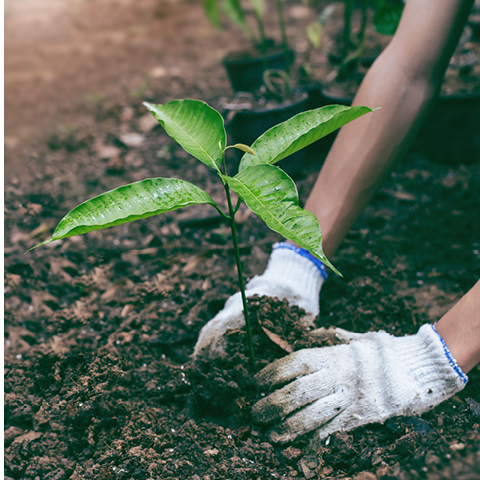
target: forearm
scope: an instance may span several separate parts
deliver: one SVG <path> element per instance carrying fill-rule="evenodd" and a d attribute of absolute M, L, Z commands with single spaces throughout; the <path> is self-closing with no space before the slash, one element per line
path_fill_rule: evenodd
<path fill-rule="evenodd" d="M 434 95 L 434 89 L 432 85 L 420 78 L 413 86 L 404 71 L 397 63 L 395 57 L 387 55 L 377 61 L 367 75 L 354 100 L 354 104 L 382 108 L 358 120 L 343 128 L 337 137 L 305 206 L 309 210 L 317 217 L 322 230 L 324 251 L 327 257 L 333 254 L 349 229 L 391 169 L 409 146 Z"/>
<path fill-rule="evenodd" d="M 472 369 L 476 364 L 480 362 L 480 281 L 478 281 L 470 291 L 451 309 L 443 316 L 436 326 L 436 330 L 442 337 L 461 369 L 466 373 Z"/>
<path fill-rule="evenodd" d="M 440 86 L 444 71 L 461 33 L 471 0 L 409 0 L 397 33 L 391 43 L 370 69 L 354 100 L 354 105 L 364 105 L 381 109 L 343 127 L 336 139 L 305 206 L 318 218 L 323 233 L 323 247 L 327 256 L 332 255 L 354 222 L 392 167 L 405 153 L 415 136 Z"/>

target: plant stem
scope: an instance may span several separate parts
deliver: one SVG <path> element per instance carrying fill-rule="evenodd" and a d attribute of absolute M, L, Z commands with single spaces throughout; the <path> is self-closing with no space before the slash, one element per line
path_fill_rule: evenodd
<path fill-rule="evenodd" d="M 223 212 L 218 206 L 214 205 L 213 205 L 221 216 L 223 218 L 227 220 L 231 219 L 230 218 L 230 217 Z"/>
<path fill-rule="evenodd" d="M 230 193 L 228 185 L 224 184 L 230 216 L 230 224 L 234 247 L 239 282 L 243 305 L 243 310 L 245 319 L 250 360 L 250 367 L 253 373 L 256 371 L 254 349 L 253 344 L 253 339 L 248 311 L 247 298 L 246 300 L 245 288 L 239 250 L 236 228 L 234 218 L 235 213 L 232 205 Z"/>
<path fill-rule="evenodd" d="M 266 38 L 265 34 L 263 21 L 259 14 L 255 10 L 254 14 L 257 24 L 259 32 L 260 40 L 260 48 L 263 56 L 265 56 L 266 52 Z"/>
<path fill-rule="evenodd" d="M 241 205 L 241 198 L 239 197 L 237 201 L 237 203 L 234 209 L 234 216 L 237 213 Z"/>

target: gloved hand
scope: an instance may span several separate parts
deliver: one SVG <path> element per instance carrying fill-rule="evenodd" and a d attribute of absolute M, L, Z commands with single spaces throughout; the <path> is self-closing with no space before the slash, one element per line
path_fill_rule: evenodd
<path fill-rule="evenodd" d="M 432 325 L 423 325 L 416 335 L 396 337 L 381 331 L 350 335 L 345 331 L 340 331 L 340 336 L 351 340 L 349 344 L 300 350 L 274 362 L 256 374 L 256 381 L 263 386 L 273 386 L 291 382 L 258 402 L 252 407 L 255 421 L 266 423 L 282 420 L 281 424 L 270 430 L 270 439 L 274 442 L 283 443 L 294 440 L 299 435 L 318 429 L 319 437 L 324 438 L 335 431 L 346 431 L 373 422 L 383 422 L 392 416 L 420 414 L 432 408 L 464 388 L 468 379 L 458 366 L 443 340 Z"/>
<path fill-rule="evenodd" d="M 326 270 L 322 263 L 307 251 L 286 243 L 278 243 L 273 246 L 273 250 L 267 268 L 262 275 L 254 277 L 246 286 L 246 293 L 247 297 L 255 295 L 276 297 L 282 300 L 286 299 L 290 305 L 295 305 L 304 309 L 309 314 L 302 319 L 302 323 L 306 326 L 314 326 L 313 321 L 319 312 L 319 293 L 322 285 L 327 276 Z M 245 324 L 242 301 L 240 291 L 228 299 L 223 310 L 222 310 L 202 328 L 194 350 L 194 358 L 201 356 L 213 358 L 225 353 L 226 343 L 224 335 L 228 330 L 241 328 Z"/>

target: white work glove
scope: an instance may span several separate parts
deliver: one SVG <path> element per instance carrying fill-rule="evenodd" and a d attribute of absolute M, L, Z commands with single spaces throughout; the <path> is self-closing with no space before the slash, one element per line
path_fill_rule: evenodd
<path fill-rule="evenodd" d="M 443 340 L 432 325 L 427 324 L 421 327 L 416 335 L 396 337 L 381 331 L 350 335 L 350 344 L 300 350 L 274 362 L 256 374 L 256 379 L 261 386 L 273 386 L 290 383 L 256 403 L 253 408 L 253 418 L 260 423 L 283 422 L 271 429 L 269 435 L 272 442 L 283 443 L 291 441 L 298 436 L 317 429 L 321 439 L 337 431 L 347 431 L 365 424 L 384 421 L 392 416 L 420 414 L 432 408 L 464 388 L 468 379 L 458 366 Z M 340 337 L 348 337 L 348 332 L 340 330 Z"/>
<path fill-rule="evenodd" d="M 278 243 L 273 246 L 273 250 L 267 268 L 262 275 L 254 277 L 246 286 L 246 292 L 247 298 L 255 295 L 275 297 L 281 300 L 286 299 L 290 305 L 295 305 L 304 309 L 308 315 L 302 318 L 302 323 L 305 327 L 314 325 L 313 321 L 319 312 L 319 294 L 322 284 L 328 275 L 322 263 L 307 251 L 286 243 Z M 224 308 L 202 328 L 194 350 L 194 358 L 201 356 L 213 358 L 225 353 L 226 341 L 224 334 L 229 330 L 242 328 L 245 323 L 241 295 L 239 291 L 228 299 Z"/>

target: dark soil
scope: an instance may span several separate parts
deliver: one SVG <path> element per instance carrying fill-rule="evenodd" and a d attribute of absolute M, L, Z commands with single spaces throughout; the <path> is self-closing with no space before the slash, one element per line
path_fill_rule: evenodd
<path fill-rule="evenodd" d="M 320 444 L 313 434 L 286 446 L 271 445 L 264 430 L 250 420 L 250 406 L 266 392 L 258 391 L 249 373 L 244 331 L 229 332 L 229 354 L 226 359 L 193 364 L 190 358 L 200 328 L 221 309 L 226 299 L 237 290 L 235 262 L 230 246 L 229 229 L 211 207 L 195 207 L 58 242 L 25 254 L 26 250 L 47 237 L 64 214 L 81 201 L 120 185 L 148 177 L 180 177 L 201 185 L 223 206 L 222 189 L 211 173 L 150 123 L 138 97 L 116 95 L 99 100 L 92 112 L 79 109 L 85 122 L 72 128 L 53 128 L 46 114 L 42 132 L 21 150 L 9 145 L 6 152 L 5 219 L 5 478 L 26 480 L 101 479 L 224 479 L 309 478 L 480 479 L 480 368 L 472 370 L 467 388 L 422 417 L 403 417 L 337 434 Z M 415 333 L 421 324 L 439 319 L 480 276 L 480 166 L 442 166 L 413 151 L 397 168 L 351 230 L 333 261 L 344 277 L 331 276 L 322 289 L 319 326 L 333 325 L 360 332 L 382 329 L 397 335 Z M 244 208 L 238 214 L 242 261 L 247 279 L 264 271 L 272 243 L 280 239 Z M 159 102 L 176 97 L 200 97 L 212 103 L 229 88 L 225 76 L 209 81 L 207 63 L 197 86 L 193 73 L 182 84 L 174 72 L 147 87 L 146 99 Z M 312 346 L 310 336 L 291 324 L 302 312 L 277 301 L 252 300 L 252 317 L 285 338 L 295 349 Z M 259 367 L 285 353 L 258 330 L 256 345 Z M 319 150 L 298 185 L 302 202 L 306 199 L 326 152 Z M 199 5 L 171 5 L 160 14 L 180 18 L 179 7 L 192 22 L 201 16 Z M 50 97 L 41 95 L 42 84 L 29 83 L 39 101 L 32 108 L 38 118 Z M 8 130 L 12 138 L 21 138 L 19 110 L 13 112 Z M 219 40 L 217 36 L 200 39 L 194 48 L 205 51 Z M 78 106 L 73 100 L 62 112 L 64 125 Z M 80 90 L 59 91 L 63 103 Z M 176 53 L 187 47 L 179 44 Z"/>

